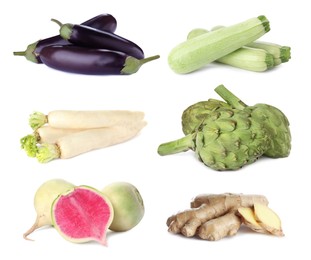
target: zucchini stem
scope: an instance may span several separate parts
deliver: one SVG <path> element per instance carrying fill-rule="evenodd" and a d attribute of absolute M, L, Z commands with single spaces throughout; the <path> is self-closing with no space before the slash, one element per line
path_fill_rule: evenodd
<path fill-rule="evenodd" d="M 288 46 L 282 46 L 280 49 L 280 58 L 282 63 L 288 62 L 291 57 L 291 48 Z"/>
<path fill-rule="evenodd" d="M 269 32 L 270 30 L 270 24 L 268 19 L 263 15 L 256 17 L 261 21 L 263 26 L 264 26 L 265 32 Z"/>

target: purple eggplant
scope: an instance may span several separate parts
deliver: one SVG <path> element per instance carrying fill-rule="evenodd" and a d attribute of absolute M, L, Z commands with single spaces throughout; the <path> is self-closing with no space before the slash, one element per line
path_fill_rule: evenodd
<path fill-rule="evenodd" d="M 101 14 L 99 15 L 94 17 L 82 23 L 82 25 L 85 25 L 90 27 L 95 28 L 99 30 L 110 32 L 112 33 L 116 31 L 117 26 L 117 22 L 115 18 L 110 14 Z"/>
<path fill-rule="evenodd" d="M 72 44 L 66 40 L 59 35 L 57 35 L 44 39 L 40 40 L 29 45 L 25 51 L 14 52 L 13 54 L 19 56 L 25 56 L 27 60 L 31 61 L 35 63 L 42 63 L 40 59 L 40 53 L 43 48 L 47 46 L 54 45 L 67 45 Z M 100 30 L 107 31 L 113 33 L 116 29 L 117 25 L 117 21 L 116 20 L 112 15 L 104 13 L 94 17 L 82 23 L 82 25 L 85 25 Z"/>
<path fill-rule="evenodd" d="M 142 59 L 138 59 L 122 52 L 115 51 L 104 49 L 99 49 L 89 48 L 73 45 L 60 45 L 58 46 L 54 45 L 43 48 L 40 54 L 41 61 L 48 66 L 52 68 L 67 72 L 91 75 L 129 75 L 137 72 L 141 66 L 145 63 L 159 58 L 161 56 L 158 55 Z"/>
<path fill-rule="evenodd" d="M 73 44 L 79 46 L 98 49 L 105 49 L 122 52 L 130 56 L 140 59 L 144 59 L 144 53 L 142 49 L 138 45 L 131 41 L 113 33 L 99 30 L 85 25 L 70 24 L 70 23 L 63 24 L 55 19 L 51 20 L 55 22 L 61 27 L 59 31 L 61 36 Z"/>

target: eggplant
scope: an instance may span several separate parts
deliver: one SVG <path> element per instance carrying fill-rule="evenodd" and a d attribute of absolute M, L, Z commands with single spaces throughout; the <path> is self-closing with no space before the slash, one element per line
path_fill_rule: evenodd
<path fill-rule="evenodd" d="M 69 23 L 63 24 L 55 19 L 51 20 L 55 22 L 60 26 L 59 32 L 62 37 L 70 42 L 75 45 L 91 48 L 100 49 L 105 49 L 123 52 L 130 56 L 140 59 L 144 59 L 144 53 L 142 49 L 135 43 L 129 40 L 111 32 L 103 31 L 84 25 L 73 24 Z"/>
<path fill-rule="evenodd" d="M 101 14 L 99 15 L 94 17 L 82 23 L 82 25 L 85 25 L 90 27 L 95 28 L 99 30 L 110 32 L 112 33 L 116 31 L 117 26 L 117 22 L 115 18 L 115 17 L 110 14 Z"/>
<path fill-rule="evenodd" d="M 142 59 L 138 59 L 122 52 L 103 49 L 88 48 L 74 45 L 52 45 L 43 48 L 40 54 L 41 61 L 48 66 L 55 69 L 67 72 L 91 75 L 129 75 L 137 72 L 141 66 L 145 63 L 159 58 L 161 56 L 157 55 Z"/>
<path fill-rule="evenodd" d="M 14 55 L 19 56 L 25 56 L 27 60 L 31 61 L 35 63 L 42 63 L 40 57 L 40 53 L 43 48 L 47 46 L 54 45 L 67 45 L 72 44 L 59 35 L 54 36 L 40 40 L 28 45 L 26 50 L 24 51 L 13 52 Z M 117 22 L 115 18 L 109 14 L 105 13 L 96 16 L 82 23 L 82 25 L 86 25 L 90 27 L 95 28 L 99 30 L 107 31 L 112 33 L 115 32 L 117 26 Z"/>

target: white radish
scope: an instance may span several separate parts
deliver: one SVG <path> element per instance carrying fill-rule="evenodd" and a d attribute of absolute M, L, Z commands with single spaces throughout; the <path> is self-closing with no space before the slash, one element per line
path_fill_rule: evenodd
<path fill-rule="evenodd" d="M 61 137 L 53 144 L 42 144 L 42 146 L 38 148 L 37 157 L 38 161 L 43 163 L 48 162 L 56 158 L 65 159 L 71 158 L 76 156 L 96 149 L 103 148 L 124 142 L 136 136 L 140 131 L 146 124 L 145 120 L 134 124 L 129 124 L 126 126 L 120 126 L 118 125 L 107 128 L 98 128 L 81 131 Z"/>
<path fill-rule="evenodd" d="M 118 110 L 101 110 L 85 111 L 63 110 L 56 110 L 48 113 L 48 115 L 38 112 L 32 114 L 29 119 L 29 123 L 31 127 L 35 130 L 46 124 L 56 128 L 72 128 L 76 129 L 97 128 L 108 127 L 116 125 L 125 125 L 130 122 L 141 121 L 144 117 L 144 113 L 140 111 Z"/>
<path fill-rule="evenodd" d="M 30 157 L 36 157 L 36 155 L 38 151 L 38 144 L 45 143 L 55 143 L 59 138 L 69 134 L 84 130 L 85 129 L 68 129 L 54 128 L 47 125 L 45 125 L 35 130 L 33 134 L 30 134 L 21 138 L 20 142 L 21 144 L 21 148 L 25 150 L 26 154 Z"/>
<path fill-rule="evenodd" d="M 51 207 L 55 199 L 62 193 L 74 187 L 74 185 L 64 180 L 60 179 L 54 179 L 47 181 L 40 186 L 36 192 L 34 198 L 34 205 L 37 215 L 35 222 L 29 230 L 24 233 L 23 237 L 28 240 L 30 240 L 27 236 L 37 229 L 44 226 L 48 225 L 52 225 L 51 212 Z"/>
<path fill-rule="evenodd" d="M 85 130 L 86 129 L 76 129 L 62 128 L 58 128 L 52 127 L 48 125 L 44 125 L 36 130 L 35 133 L 36 138 L 38 143 L 54 143 L 60 138 L 66 135 L 74 133 Z"/>

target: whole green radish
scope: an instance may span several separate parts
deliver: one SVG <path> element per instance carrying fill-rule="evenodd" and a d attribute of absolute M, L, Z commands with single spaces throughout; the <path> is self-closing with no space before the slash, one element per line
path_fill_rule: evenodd
<path fill-rule="evenodd" d="M 127 231 L 131 229 L 137 225 L 142 219 L 144 215 L 145 210 L 143 200 L 140 193 L 137 188 L 133 185 L 127 182 L 115 182 L 105 186 L 102 192 L 110 201 L 113 207 L 114 211 L 114 217 L 109 229 L 116 232 L 120 232 Z"/>

